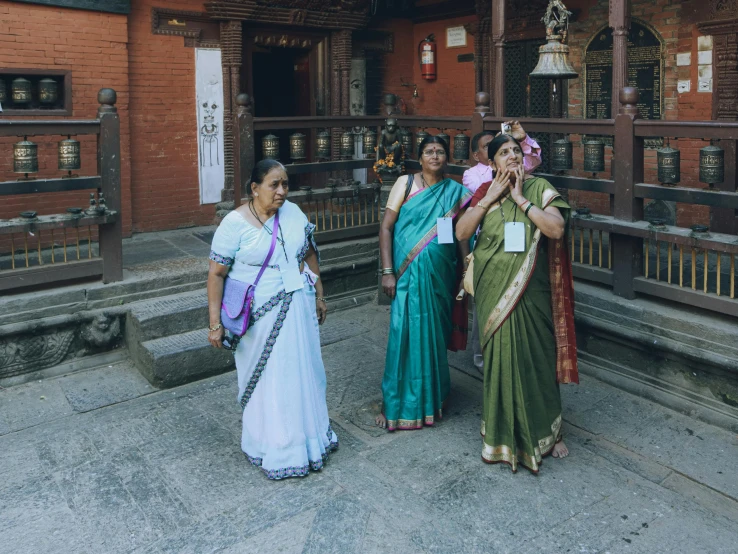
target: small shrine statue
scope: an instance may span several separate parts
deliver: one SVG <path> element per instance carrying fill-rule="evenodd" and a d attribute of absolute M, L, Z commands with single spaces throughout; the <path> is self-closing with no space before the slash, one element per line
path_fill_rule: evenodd
<path fill-rule="evenodd" d="M 548 5 L 544 16 L 541 20 L 546 27 L 546 38 L 549 40 L 553 38 L 561 41 L 562 43 L 566 41 L 568 30 L 569 17 L 573 14 L 566 7 L 561 0 L 551 0 Z"/>
<path fill-rule="evenodd" d="M 380 179 L 384 181 L 383 174 L 394 180 L 402 173 L 404 158 L 404 154 L 397 120 L 393 118 L 386 119 L 385 128 L 381 134 L 377 148 L 376 162 L 374 166 L 375 172 L 379 175 Z"/>

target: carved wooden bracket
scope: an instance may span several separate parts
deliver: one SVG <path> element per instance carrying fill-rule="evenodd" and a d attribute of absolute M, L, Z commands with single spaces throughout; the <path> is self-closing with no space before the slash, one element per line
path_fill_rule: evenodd
<path fill-rule="evenodd" d="M 365 28 L 369 22 L 369 0 L 212 0 L 205 3 L 205 9 L 212 18 L 218 20 L 234 20 L 281 25 L 300 26 L 335 30 L 342 29 L 356 29 Z"/>
<path fill-rule="evenodd" d="M 153 34 L 185 37 L 184 45 L 188 47 L 218 47 L 220 42 L 219 29 L 219 24 L 211 19 L 206 12 L 187 11 L 153 7 L 151 21 Z"/>

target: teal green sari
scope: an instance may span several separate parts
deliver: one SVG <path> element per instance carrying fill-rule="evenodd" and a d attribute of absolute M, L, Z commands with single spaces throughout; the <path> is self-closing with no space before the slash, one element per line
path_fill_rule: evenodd
<path fill-rule="evenodd" d="M 425 425 L 432 425 L 442 414 L 442 405 L 449 393 L 450 381 L 446 348 L 452 331 L 452 309 L 457 287 L 457 244 L 438 244 L 436 222 L 439 217 L 455 218 L 471 199 L 471 193 L 463 186 L 450 179 L 444 180 L 409 197 L 401 208 L 394 230 L 393 247 L 394 267 L 397 278 L 396 295 L 392 303 L 390 329 L 382 389 L 388 430 L 405 429 L 418 429 Z"/>

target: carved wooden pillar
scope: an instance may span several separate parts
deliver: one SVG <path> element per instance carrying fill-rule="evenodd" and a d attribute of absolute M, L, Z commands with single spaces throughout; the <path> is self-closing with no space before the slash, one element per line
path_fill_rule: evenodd
<path fill-rule="evenodd" d="M 492 79 L 491 68 L 492 70 L 491 57 L 492 51 L 491 34 L 491 2 L 488 0 L 476 0 L 476 13 L 478 18 L 475 22 L 465 25 L 466 31 L 474 37 L 475 84 L 475 90 L 478 92 L 491 92 Z"/>
<path fill-rule="evenodd" d="M 331 116 L 350 115 L 350 72 L 352 48 L 352 35 L 350 30 L 342 30 L 332 33 L 331 38 Z M 332 128 L 332 156 L 334 160 L 340 159 L 340 141 L 342 129 Z"/>
<path fill-rule="evenodd" d="M 506 0 L 492 0 L 492 40 L 494 47 L 494 67 L 493 90 L 493 113 L 497 116 L 504 116 L 505 108 L 505 55 L 504 51 L 505 43 L 505 4 Z"/>
<path fill-rule="evenodd" d="M 713 37 L 715 83 L 713 107 L 713 116 L 714 120 L 733 121 L 738 121 L 738 33 L 737 24 L 712 29 Z M 736 159 L 738 155 L 738 145 L 736 141 L 721 141 L 720 145 L 725 151 L 725 181 L 715 186 L 720 190 L 735 192 L 738 184 L 738 175 L 736 175 Z M 711 207 L 710 228 L 716 232 L 735 234 L 738 230 L 738 221 L 735 210 L 723 208 Z"/>
<path fill-rule="evenodd" d="M 240 92 L 240 79 L 243 54 L 242 49 L 242 21 L 228 21 L 220 23 L 221 53 L 223 76 L 224 118 L 224 162 L 225 184 L 221 199 L 225 201 L 234 199 L 234 149 L 233 130 L 235 98 Z"/>
<path fill-rule="evenodd" d="M 619 112 L 621 105 L 619 99 L 620 92 L 627 84 L 628 65 L 627 52 L 627 40 L 630 27 L 630 0 L 609 0 L 609 24 L 613 31 L 613 64 L 611 117 L 614 119 Z"/>

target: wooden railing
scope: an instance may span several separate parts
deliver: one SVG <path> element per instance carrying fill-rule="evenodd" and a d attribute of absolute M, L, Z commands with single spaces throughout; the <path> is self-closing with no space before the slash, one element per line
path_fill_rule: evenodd
<path fill-rule="evenodd" d="M 116 93 L 111 89 L 102 89 L 97 97 L 100 103 L 97 119 L 80 121 L 75 120 L 37 121 L 0 120 L 0 136 L 12 137 L 97 135 L 97 175 L 90 176 L 8 181 L 0 183 L 0 196 L 21 195 L 83 190 L 102 191 L 107 210 L 94 212 L 85 204 L 62 214 L 36 216 L 32 213 L 8 220 L 0 219 L 0 240 L 8 245 L 7 252 L 0 255 L 0 292 L 85 278 L 100 277 L 106 283 L 122 280 L 122 228 L 120 216 L 121 194 L 120 150 L 120 125 L 116 107 Z"/>
<path fill-rule="evenodd" d="M 585 136 L 611 137 L 610 163 L 613 176 L 587 176 L 582 167 L 555 174 L 541 174 L 560 190 L 600 193 L 609 197 L 609 213 L 594 214 L 580 205 L 571 218 L 571 253 L 576 278 L 610 286 L 616 295 L 634 299 L 639 294 L 653 296 L 730 315 L 738 315 L 738 301 L 735 297 L 735 256 L 738 251 L 738 241 L 733 230 L 738 202 L 736 190 L 736 142 L 738 138 L 738 124 L 725 122 L 687 122 L 638 120 L 636 107 L 637 93 L 633 88 L 621 91 L 621 111 L 613 120 L 521 119 L 523 126 L 532 135 L 547 133 L 554 137 L 569 136 L 575 143 Z M 725 149 L 725 182 L 709 189 L 645 183 L 645 139 L 649 137 L 716 139 Z M 298 202 L 319 226 L 319 233 L 329 233 L 332 241 L 376 233 L 379 211 L 377 187 L 362 185 L 337 187 L 291 193 L 290 198 Z M 379 136 L 384 117 L 254 118 L 241 114 L 243 139 L 253 136 L 254 130 L 281 129 L 297 130 L 301 129 L 375 127 Z M 716 226 L 706 232 L 644 220 L 644 205 L 649 200 L 663 200 L 710 208 Z M 487 106 L 478 105 L 470 117 L 397 116 L 400 126 L 414 129 L 463 129 L 471 136 L 482 131 L 496 131 L 507 117 L 490 116 Z M 331 161 L 286 165 L 290 176 L 372 167 L 373 160 L 339 160 L 334 156 Z M 363 215 L 352 220 L 343 217 L 341 229 L 337 225 L 345 208 L 348 215 L 355 206 L 350 199 L 362 194 L 375 196 L 371 210 L 357 209 Z M 259 159 L 252 139 L 250 148 L 241 150 L 242 168 L 252 167 L 254 160 Z M 447 173 L 459 177 L 468 166 L 455 160 L 447 168 Z M 412 154 L 406 161 L 406 170 L 417 171 L 420 166 Z"/>

